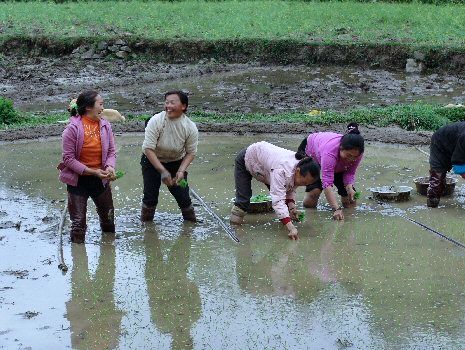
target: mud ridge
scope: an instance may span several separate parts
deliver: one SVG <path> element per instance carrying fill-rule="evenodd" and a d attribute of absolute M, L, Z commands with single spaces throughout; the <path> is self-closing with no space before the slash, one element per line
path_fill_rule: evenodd
<path fill-rule="evenodd" d="M 416 48 L 400 43 L 364 44 L 351 43 L 343 44 L 327 44 L 310 40 L 306 43 L 293 40 L 270 40 L 262 39 L 252 40 L 248 39 L 207 41 L 199 40 L 150 40 L 133 37 L 123 37 L 105 40 L 109 45 L 122 39 L 133 53 L 130 57 L 146 57 L 159 62 L 172 63 L 191 63 L 206 59 L 214 59 L 227 63 L 248 63 L 253 61 L 265 64 L 346 64 L 361 65 L 379 68 L 404 69 L 408 58 L 420 57 L 425 68 L 431 70 L 459 72 L 465 68 L 465 50 L 446 48 Z M 21 36 L 4 39 L 0 46 L 0 53 L 7 55 L 48 56 L 59 57 L 65 55 L 70 55 L 81 46 L 96 47 L 104 40 L 96 38 L 82 38 L 59 40 L 46 37 L 28 37 Z"/>
<path fill-rule="evenodd" d="M 278 133 L 281 134 L 301 134 L 303 137 L 309 133 L 323 131 L 334 131 L 343 133 L 345 129 L 346 124 L 318 125 L 314 125 L 303 123 L 260 123 L 196 123 L 200 132 L 231 133 L 243 135 L 247 133 L 262 134 Z M 408 131 L 395 126 L 381 128 L 376 126 L 368 125 L 361 127 L 361 131 L 366 141 L 374 141 L 388 143 L 414 145 L 424 145 L 429 144 L 432 132 L 422 131 Z M 55 124 L 0 131 L 0 141 L 7 142 L 22 140 L 39 139 L 51 137 L 60 136 L 64 128 L 63 124 Z M 113 127 L 115 134 L 131 133 L 144 131 L 144 121 L 130 121 L 122 124 L 114 124 Z"/>

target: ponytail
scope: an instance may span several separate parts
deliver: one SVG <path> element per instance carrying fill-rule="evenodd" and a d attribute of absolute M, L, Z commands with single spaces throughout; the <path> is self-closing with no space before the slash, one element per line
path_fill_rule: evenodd
<path fill-rule="evenodd" d="M 358 123 L 352 122 L 348 124 L 346 133 L 341 139 L 340 148 L 343 150 L 350 150 L 355 149 L 359 150 L 361 155 L 364 151 L 364 138 L 360 134 L 358 127 Z"/>
<path fill-rule="evenodd" d="M 295 154 L 296 159 L 300 160 L 296 167 L 300 169 L 300 173 L 302 176 L 306 176 L 309 172 L 314 178 L 319 178 L 320 174 L 320 165 L 310 157 L 297 151 L 296 156 Z"/>

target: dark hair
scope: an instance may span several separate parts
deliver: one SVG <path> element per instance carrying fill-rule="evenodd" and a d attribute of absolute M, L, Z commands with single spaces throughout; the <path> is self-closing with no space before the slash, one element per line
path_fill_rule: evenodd
<path fill-rule="evenodd" d="M 188 103 L 188 95 L 184 92 L 180 90 L 171 90 L 173 91 L 169 91 L 164 94 L 164 99 L 165 99 L 170 95 L 177 95 L 179 98 L 181 103 L 185 105 L 187 111 Z"/>
<path fill-rule="evenodd" d="M 341 139 L 340 149 L 345 150 L 358 149 L 360 153 L 364 153 L 364 140 L 360 133 L 358 128 L 358 124 L 354 122 L 350 122 L 347 127 L 347 131 Z"/>
<path fill-rule="evenodd" d="M 82 116 L 86 113 L 86 108 L 89 107 L 91 108 L 94 107 L 96 101 L 96 97 L 100 94 L 96 91 L 94 90 L 88 90 L 81 92 L 78 97 L 76 102 L 77 108 L 70 108 L 70 112 L 71 116 L 78 114 Z"/>
<path fill-rule="evenodd" d="M 310 157 L 309 157 L 303 152 L 300 151 L 295 154 L 295 159 L 300 160 L 296 167 L 300 169 L 300 173 L 302 176 L 306 176 L 309 172 L 313 177 L 319 177 L 320 175 L 320 165 Z"/>

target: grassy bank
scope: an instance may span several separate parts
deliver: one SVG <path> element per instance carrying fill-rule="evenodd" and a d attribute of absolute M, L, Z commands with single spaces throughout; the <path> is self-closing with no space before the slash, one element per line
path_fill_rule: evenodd
<path fill-rule="evenodd" d="M 426 130 L 433 131 L 446 124 L 452 122 L 465 120 L 465 108 L 445 108 L 441 106 L 422 104 L 415 104 L 411 105 L 397 105 L 388 107 L 355 109 L 344 112 L 326 111 L 328 112 L 314 111 L 306 114 L 302 113 L 292 113 L 271 115 L 261 114 L 221 114 L 198 112 L 189 113 L 189 117 L 196 122 L 209 123 L 239 123 L 278 122 L 301 123 L 323 125 L 328 125 L 336 123 L 346 123 L 354 121 L 362 125 L 388 126 L 397 125 L 406 130 Z M 0 130 L 23 128 L 33 126 L 55 124 L 59 121 L 65 121 L 69 117 L 65 114 L 43 115 L 23 114 L 20 122 L 10 125 L 0 125 Z M 127 120 L 144 120 L 150 116 L 144 115 L 128 115 Z"/>
<path fill-rule="evenodd" d="M 391 3 L 245 1 L 206 2 L 200 1 L 174 2 L 141 2 L 137 1 L 121 2 L 105 1 L 101 2 L 72 2 L 60 4 L 45 2 L 0 2 L 0 40 L 4 41 L 13 38 L 33 38 L 40 37 L 59 42 L 66 42 L 83 39 L 95 41 L 108 40 L 124 37 L 128 40 L 198 40 L 207 41 L 260 39 L 265 40 L 291 40 L 303 43 L 334 44 L 400 44 L 414 47 L 441 48 L 465 48 L 463 29 L 465 25 L 465 5 L 397 4 Z"/>

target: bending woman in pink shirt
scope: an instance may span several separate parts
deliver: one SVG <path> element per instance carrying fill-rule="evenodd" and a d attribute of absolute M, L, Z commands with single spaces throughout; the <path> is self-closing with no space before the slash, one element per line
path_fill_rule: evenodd
<path fill-rule="evenodd" d="M 296 187 L 309 185 L 318 180 L 320 169 L 318 164 L 310 158 L 306 157 L 303 153 L 298 153 L 278 147 L 267 142 L 262 141 L 253 144 L 239 152 L 235 160 L 235 184 L 236 194 L 235 203 L 231 211 L 230 220 L 231 224 L 241 224 L 248 209 L 252 192 L 251 183 L 252 177 L 268 186 L 272 200 L 272 206 L 278 217 L 288 230 L 289 239 L 298 239 L 298 232 L 291 220 L 297 220 L 297 211 L 295 203 Z"/>
<path fill-rule="evenodd" d="M 343 135 L 331 132 L 322 132 L 310 134 L 299 146 L 298 151 L 303 151 L 318 162 L 321 168 L 321 179 L 315 183 L 306 187 L 306 193 L 303 203 L 304 207 L 311 208 L 315 208 L 322 191 L 333 211 L 333 218 L 337 220 L 344 220 L 343 208 L 353 207 L 356 205 L 354 184 L 356 171 L 363 157 L 364 149 L 364 140 L 359 131 L 357 123 L 350 123 L 347 128 L 347 132 Z M 339 206 L 335 195 L 333 191 L 335 185 L 341 198 L 342 206 Z"/>

